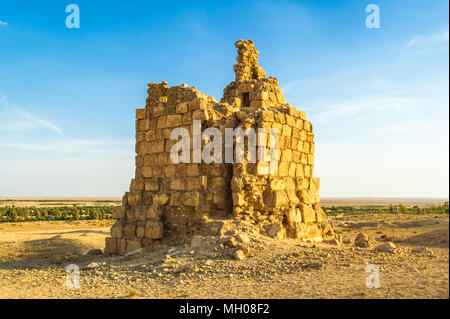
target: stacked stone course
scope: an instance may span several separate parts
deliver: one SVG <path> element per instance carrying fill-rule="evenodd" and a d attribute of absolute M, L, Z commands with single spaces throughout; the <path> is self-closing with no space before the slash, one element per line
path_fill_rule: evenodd
<path fill-rule="evenodd" d="M 320 183 L 318 178 L 313 178 L 314 158 L 314 136 L 311 123 L 306 120 L 305 113 L 297 110 L 291 105 L 286 103 L 277 79 L 272 77 L 266 78 L 264 70 L 258 65 L 258 52 L 254 48 L 253 41 L 236 41 L 238 51 L 237 62 L 234 66 L 236 77 L 224 90 L 223 98 L 219 103 L 214 99 L 185 84 L 169 88 L 167 83 L 150 83 L 145 108 L 136 110 L 136 166 L 135 177 L 131 182 L 129 191 L 123 197 L 122 206 L 115 209 L 112 217 L 117 220 L 111 229 L 111 237 L 106 239 L 105 253 L 122 255 L 140 248 L 154 249 L 167 234 L 182 234 L 186 236 L 202 231 L 205 226 L 205 220 L 238 219 L 245 220 L 260 226 L 262 230 L 281 238 L 285 237 L 316 240 L 334 235 L 321 208 L 318 191 Z M 225 145 L 222 150 L 222 161 L 210 163 L 193 161 L 196 148 L 203 149 L 210 141 L 202 139 L 201 145 L 195 145 L 194 139 L 206 129 L 212 127 L 218 128 L 224 137 L 226 128 L 258 129 L 265 128 L 267 133 L 272 129 L 278 129 L 278 150 L 275 154 L 277 168 L 269 167 L 274 163 L 251 162 L 247 153 L 243 163 L 225 163 Z M 180 140 L 170 140 L 172 129 L 183 127 L 190 133 L 190 161 L 176 164 L 170 159 L 170 150 Z M 194 131 L 193 120 L 201 121 L 201 132 Z M 270 133 L 265 143 L 270 144 Z"/>

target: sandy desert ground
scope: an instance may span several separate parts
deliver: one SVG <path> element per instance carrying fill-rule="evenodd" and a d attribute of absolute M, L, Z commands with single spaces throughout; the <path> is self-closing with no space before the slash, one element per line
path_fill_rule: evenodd
<path fill-rule="evenodd" d="M 108 234 L 111 221 L 95 221 L 4 223 L 0 225 L 0 298 L 449 298 L 449 272 L 448 215 L 380 214 L 351 215 L 329 216 L 335 230 L 343 236 L 343 244 L 325 243 L 303 243 L 292 240 L 275 240 L 259 234 L 248 234 L 249 242 L 244 244 L 248 254 L 242 261 L 233 257 L 233 249 L 227 248 L 222 239 L 215 237 L 200 237 L 190 243 L 162 245 L 158 251 L 124 257 L 102 255 L 92 249 L 103 249 L 104 239 Z M 371 274 L 365 271 L 368 264 L 375 264 L 380 270 L 380 288 L 370 288 L 366 287 L 366 278 Z M 79 288 L 68 288 L 66 282 L 71 273 L 65 272 L 68 264 L 76 264 L 79 268 Z M 365 232 L 374 243 L 371 247 L 361 248 L 354 245 L 354 237 L 361 232 Z M 376 250 L 377 245 L 388 241 L 393 242 L 397 248 L 385 252 Z"/>

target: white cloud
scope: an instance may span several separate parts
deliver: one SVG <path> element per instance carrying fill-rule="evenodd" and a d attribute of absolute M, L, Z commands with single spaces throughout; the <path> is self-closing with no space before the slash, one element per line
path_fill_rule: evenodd
<path fill-rule="evenodd" d="M 21 131 L 34 129 L 40 127 L 44 127 L 56 132 L 60 135 L 64 135 L 62 129 L 56 125 L 33 114 L 23 108 L 8 101 L 6 95 L 0 92 L 0 131 Z"/>
<path fill-rule="evenodd" d="M 406 43 L 406 44 L 402 46 L 402 49 L 407 49 L 414 46 L 419 45 L 434 45 L 447 42 L 449 41 L 449 31 L 445 30 L 440 32 L 432 34 L 426 35 L 418 35 L 413 38 Z"/>
<path fill-rule="evenodd" d="M 8 23 L 0 20 L 0 26 L 6 26 L 4 27 L 8 26 Z"/>
<path fill-rule="evenodd" d="M 397 123 L 389 125 L 377 127 L 368 130 L 369 134 L 373 136 L 383 135 L 413 131 L 416 132 L 421 131 L 432 128 L 432 125 L 421 121 L 416 120 L 412 120 L 402 123 Z"/>
<path fill-rule="evenodd" d="M 399 110 L 414 106 L 431 102 L 430 100 L 421 98 L 408 98 L 390 95 L 378 95 L 341 102 L 331 106 L 329 109 L 312 115 L 313 121 L 322 122 L 326 122 L 339 117 L 351 117 L 360 114 L 365 114 L 390 110 Z"/>

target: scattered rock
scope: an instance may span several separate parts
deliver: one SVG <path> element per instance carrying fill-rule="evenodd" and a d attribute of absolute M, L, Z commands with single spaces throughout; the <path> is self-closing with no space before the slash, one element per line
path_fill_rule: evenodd
<path fill-rule="evenodd" d="M 339 243 L 338 239 L 337 239 L 333 238 L 335 239 L 325 240 L 324 243 L 325 243 L 333 245 L 340 246 L 340 241 Z"/>
<path fill-rule="evenodd" d="M 411 249 L 411 251 L 417 253 L 421 253 L 427 250 L 427 248 L 425 247 L 415 247 Z"/>
<path fill-rule="evenodd" d="M 89 269 L 93 269 L 97 268 L 101 266 L 100 264 L 96 262 L 91 262 L 93 263 L 90 263 L 84 268 Z"/>
<path fill-rule="evenodd" d="M 101 249 L 92 249 L 88 251 L 87 255 L 102 255 L 103 253 Z"/>
<path fill-rule="evenodd" d="M 410 250 L 415 253 L 426 254 L 430 256 L 432 256 L 434 255 L 433 251 L 429 249 L 426 247 L 415 247 Z"/>
<path fill-rule="evenodd" d="M 365 248 L 370 246 L 370 242 L 368 236 L 364 233 L 359 233 L 356 237 L 354 242 L 355 246 Z"/>
<path fill-rule="evenodd" d="M 388 252 L 393 253 L 396 248 L 396 246 L 391 242 L 387 242 L 382 244 L 376 247 L 376 250 L 382 252 Z"/>
<path fill-rule="evenodd" d="M 205 265 L 210 266 L 214 263 L 213 262 L 212 260 L 207 260 L 206 262 L 205 260 Z"/>
<path fill-rule="evenodd" d="M 307 268 L 314 269 L 318 270 L 323 269 L 323 264 L 321 263 L 311 263 L 307 265 Z"/>
<path fill-rule="evenodd" d="M 224 236 L 226 237 L 222 237 L 219 239 L 219 243 L 222 244 L 226 247 L 231 248 L 236 247 L 238 243 L 237 242 L 236 238 L 234 237 L 228 236 Z"/>
<path fill-rule="evenodd" d="M 70 262 L 79 260 L 81 256 L 79 255 L 70 255 L 66 257 L 66 260 Z"/>
<path fill-rule="evenodd" d="M 194 247 L 199 247 L 203 245 L 205 240 L 202 236 L 196 235 L 194 235 L 191 239 L 191 246 Z"/>
<path fill-rule="evenodd" d="M 268 229 L 268 235 L 273 238 L 278 239 L 284 239 L 285 237 L 285 231 L 284 227 L 280 224 L 276 223 L 272 224 L 271 224 Z"/>
<path fill-rule="evenodd" d="M 241 260 L 245 259 L 245 253 L 241 250 L 236 250 L 233 255 L 233 258 L 237 260 Z"/>
<path fill-rule="evenodd" d="M 247 245 L 243 244 L 240 244 L 235 247 L 236 252 L 238 250 L 242 250 L 246 256 L 247 255 L 250 253 L 250 249 Z"/>
<path fill-rule="evenodd" d="M 234 237 L 240 242 L 246 244 L 248 244 L 250 241 L 249 237 L 245 234 L 243 233 L 239 233 Z"/>
<path fill-rule="evenodd" d="M 52 263 L 59 264 L 63 263 L 65 260 L 65 255 L 61 254 L 54 254 L 50 256 L 50 260 Z"/>

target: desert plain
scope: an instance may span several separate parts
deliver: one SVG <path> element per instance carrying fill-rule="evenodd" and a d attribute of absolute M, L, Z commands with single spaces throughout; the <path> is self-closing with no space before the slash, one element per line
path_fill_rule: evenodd
<path fill-rule="evenodd" d="M 8 222 L 0 223 L 0 298 L 268 298 L 287 299 L 312 298 L 449 298 L 449 214 L 421 213 L 378 213 L 359 209 L 357 213 L 339 213 L 326 215 L 334 230 L 342 236 L 342 241 L 306 242 L 290 239 L 278 240 L 257 232 L 250 223 L 234 221 L 234 228 L 221 236 L 195 236 L 187 240 L 165 240 L 154 252 L 140 252 L 124 256 L 111 256 L 103 254 L 105 239 L 109 234 L 113 220 L 91 220 Z M 407 206 L 425 207 L 442 204 L 442 200 L 348 199 L 325 199 L 321 200 L 324 207 L 354 206 L 361 207 L 372 205 L 383 207 L 402 203 Z M 115 199 L 73 199 L 65 202 L 59 199 L 59 205 L 76 202 L 81 206 L 100 202 L 106 205 L 118 205 Z M 48 200 L 29 199 L 12 200 L 17 205 L 52 205 Z M 367 247 L 356 246 L 355 239 L 361 233 L 369 239 Z M 375 268 L 378 272 L 378 287 L 366 284 Z M 73 286 L 73 264 L 78 270 L 78 284 Z M 245 256 L 235 256 L 236 247 L 246 252 Z"/>

